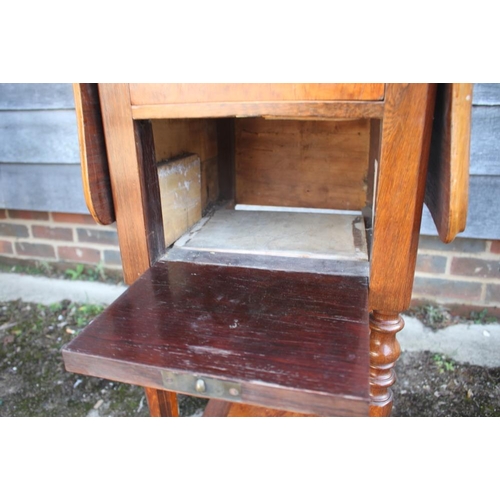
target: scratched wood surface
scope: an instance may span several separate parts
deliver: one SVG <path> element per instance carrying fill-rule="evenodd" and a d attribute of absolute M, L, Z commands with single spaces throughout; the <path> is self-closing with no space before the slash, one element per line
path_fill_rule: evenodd
<path fill-rule="evenodd" d="M 62 351 L 68 371 L 159 389 L 163 388 L 161 369 L 241 382 L 242 402 L 284 410 L 325 415 L 366 415 L 368 410 L 368 382 L 369 346 L 367 300 L 367 279 L 363 277 L 333 276 L 168 262 L 158 262 Z"/>

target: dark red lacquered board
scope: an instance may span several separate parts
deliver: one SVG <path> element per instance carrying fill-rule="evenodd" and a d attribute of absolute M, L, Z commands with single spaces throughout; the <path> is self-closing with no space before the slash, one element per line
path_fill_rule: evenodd
<path fill-rule="evenodd" d="M 367 277 L 357 276 L 339 276 L 160 261 L 149 270 L 63 350 L 66 369 L 73 372 L 149 387 L 165 389 L 165 371 L 218 381 L 239 383 L 238 400 L 245 403 L 320 415 L 367 415 L 369 402 L 369 338 L 367 300 Z"/>

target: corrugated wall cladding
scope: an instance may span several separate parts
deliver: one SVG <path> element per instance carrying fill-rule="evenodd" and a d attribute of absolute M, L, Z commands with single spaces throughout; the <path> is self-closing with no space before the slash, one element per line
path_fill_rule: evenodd
<path fill-rule="evenodd" d="M 77 132 L 71 84 L 21 84 L 0 84 L 0 208 L 77 213 L 88 213 L 84 200 L 80 176 Z M 470 202 L 467 229 L 461 236 L 469 238 L 500 239 L 500 84 L 474 84 L 471 156 Z M 437 235 L 430 213 L 425 208 L 422 223 L 422 234 Z"/>
<path fill-rule="evenodd" d="M 80 172 L 80 163 L 77 130 L 72 89 L 71 84 L 23 84 L 0 84 L 0 207 L 14 209 L 82 213 L 88 213 L 84 200 Z"/>

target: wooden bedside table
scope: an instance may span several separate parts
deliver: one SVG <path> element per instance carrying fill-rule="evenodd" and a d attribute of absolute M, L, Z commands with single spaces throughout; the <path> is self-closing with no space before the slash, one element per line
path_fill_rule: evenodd
<path fill-rule="evenodd" d="M 211 398 L 205 415 L 240 415 L 261 413 L 274 414 L 360 415 L 387 416 L 392 408 L 393 367 L 400 353 L 396 335 L 404 326 L 400 315 L 410 304 L 424 197 L 444 241 L 451 241 L 466 225 L 471 84 L 93 84 L 75 84 L 86 201 L 95 220 L 108 225 L 116 219 L 125 279 L 131 288 L 62 351 L 68 371 L 145 386 L 151 415 L 177 415 L 176 392 Z"/>

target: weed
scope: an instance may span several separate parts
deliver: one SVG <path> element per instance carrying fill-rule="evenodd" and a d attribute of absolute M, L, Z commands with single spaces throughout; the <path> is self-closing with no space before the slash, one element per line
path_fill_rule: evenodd
<path fill-rule="evenodd" d="M 82 264 L 77 264 L 76 268 L 74 269 L 66 269 L 65 274 L 72 280 L 77 280 L 82 277 L 83 274 L 85 270 L 85 266 Z"/>
<path fill-rule="evenodd" d="M 418 315 L 423 322 L 429 327 L 435 330 L 449 325 L 451 320 L 451 316 L 448 310 L 441 306 L 436 306 L 429 304 L 418 308 Z"/>
<path fill-rule="evenodd" d="M 86 304 L 75 308 L 73 314 L 77 327 L 81 328 L 82 327 L 89 323 L 89 321 L 99 314 L 104 310 L 104 306 L 100 305 L 90 304 Z"/>
<path fill-rule="evenodd" d="M 455 366 L 452 360 L 450 360 L 446 358 L 440 354 L 434 354 L 433 359 L 439 369 L 439 373 L 444 373 L 445 371 L 449 372 L 455 370 Z"/>
<path fill-rule="evenodd" d="M 469 320 L 473 322 L 475 324 L 487 324 L 496 322 L 498 320 L 494 317 L 490 316 L 488 316 L 488 311 L 486 308 L 479 312 L 473 311 L 470 314 Z"/>

